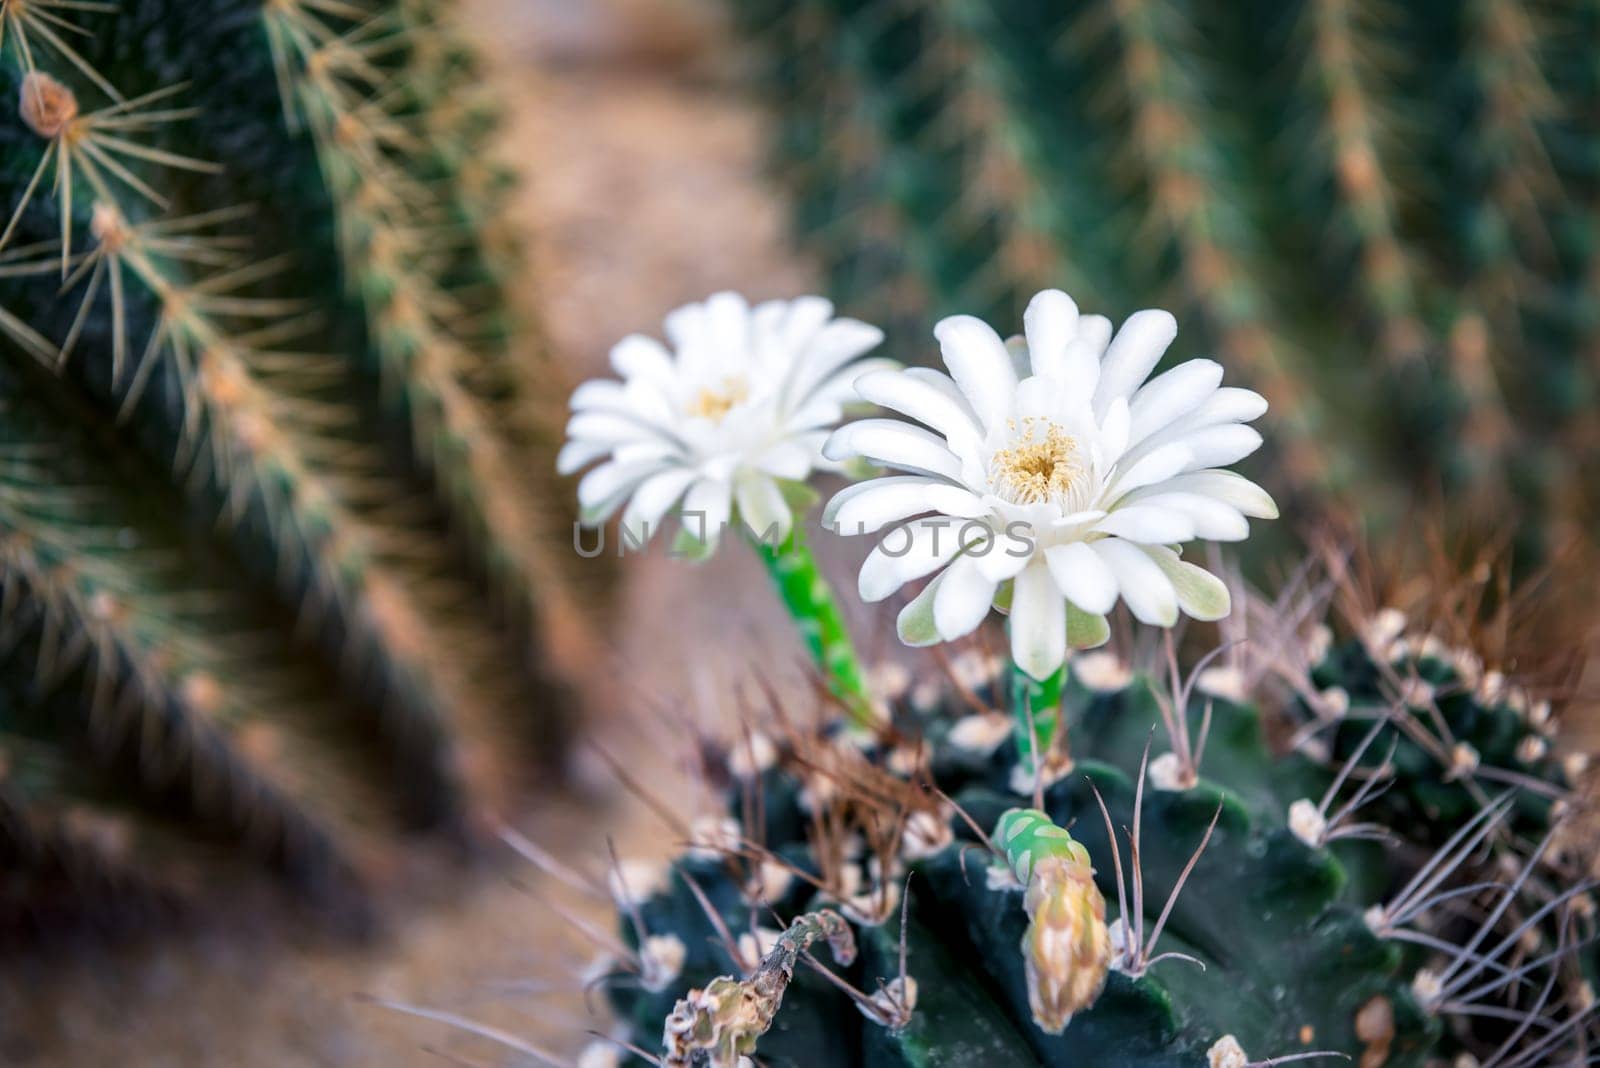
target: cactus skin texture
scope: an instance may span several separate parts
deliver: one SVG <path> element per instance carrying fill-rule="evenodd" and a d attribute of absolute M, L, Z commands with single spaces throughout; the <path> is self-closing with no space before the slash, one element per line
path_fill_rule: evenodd
<path fill-rule="evenodd" d="M 626 864 L 613 870 L 632 959 L 606 961 L 638 977 L 610 988 L 623 1039 L 654 1053 L 673 1009 L 746 988 L 773 965 L 783 924 L 828 909 L 848 919 L 860 959 L 796 975 L 775 1015 L 765 1008 L 754 1056 L 767 1065 L 970 1065 L 1241 1066 L 1304 1054 L 1368 1065 L 1482 1064 L 1508 1068 L 1581 1063 L 1598 1040 L 1593 855 L 1572 830 L 1582 805 L 1567 783 L 1578 762 L 1551 754 L 1549 707 L 1485 668 L 1479 657 L 1424 637 L 1431 623 L 1389 610 L 1361 618 L 1337 641 L 1309 597 L 1270 606 L 1238 591 L 1239 615 L 1254 621 L 1249 641 L 1184 682 L 1156 657 L 1141 671 L 1107 651 L 1074 656 L 1062 703 L 1075 765 L 1033 795 L 1005 713 L 1006 671 L 975 647 L 958 655 L 947 675 L 889 686 L 894 718 L 868 742 L 838 719 L 814 728 L 785 717 L 770 736 L 747 732 L 707 765 L 708 784 L 726 789 L 729 815 L 695 820 L 684 855 L 648 877 Z M 1040 1007 L 1031 958 L 1044 868 L 1093 878 L 1084 892 L 1055 895 L 1069 1004 Z M 1172 773 L 1165 742 L 1174 692 L 1187 701 L 1192 775 Z"/>
<path fill-rule="evenodd" d="M 728 9 L 756 50 L 752 78 L 775 112 L 774 172 L 792 196 L 796 231 L 828 271 L 831 293 L 847 311 L 884 325 L 908 361 L 928 360 L 919 325 L 958 311 L 1014 323 L 1034 291 L 1058 284 L 1118 318 L 1151 304 L 1175 310 L 1189 335 L 1173 351 L 1211 351 L 1270 399 L 1284 463 L 1273 490 L 1337 490 L 1370 519 L 1403 515 L 1417 490 L 1436 494 L 1461 521 L 1518 510 L 1526 556 L 1566 542 L 1600 515 L 1600 480 L 1594 479 L 1597 328 L 1600 324 L 1600 168 L 1592 146 L 1600 80 L 1580 45 L 1600 32 L 1596 5 L 1489 0 L 1396 3 L 1385 0 L 1268 0 L 1212 5 L 1156 0 L 740 0 Z"/>
<path fill-rule="evenodd" d="M 521 268 L 503 209 L 509 183 L 490 155 L 496 112 L 449 2 L 427 0 L 4 0 L 0 6 L 0 779 L 5 795 L 6 917 L 24 926 L 47 897 L 24 894 L 30 868 L 55 901 L 63 879 L 103 902 L 110 887 L 149 883 L 152 900 L 207 889 L 218 872 L 271 865 L 316 894 L 358 892 L 389 864 L 405 828 L 473 829 L 552 756 L 575 702 L 562 666 L 588 639 L 553 562 L 568 525 L 539 482 L 552 467 L 529 378 L 537 363 L 506 294 Z"/>

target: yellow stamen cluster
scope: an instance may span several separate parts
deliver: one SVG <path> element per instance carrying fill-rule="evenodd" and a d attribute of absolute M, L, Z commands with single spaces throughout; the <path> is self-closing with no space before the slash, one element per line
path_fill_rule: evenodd
<path fill-rule="evenodd" d="M 748 399 L 749 391 L 748 384 L 741 378 L 729 378 L 722 383 L 720 389 L 702 388 L 689 405 L 687 411 L 691 417 L 704 418 L 714 422 L 721 421 L 732 408 Z"/>
<path fill-rule="evenodd" d="M 1009 425 L 1016 443 L 995 452 L 990 461 L 991 485 L 997 493 L 1017 504 L 1034 504 L 1063 498 L 1083 471 L 1076 440 L 1055 423 L 1036 417 L 1022 420 L 1020 428 L 1014 421 Z"/>

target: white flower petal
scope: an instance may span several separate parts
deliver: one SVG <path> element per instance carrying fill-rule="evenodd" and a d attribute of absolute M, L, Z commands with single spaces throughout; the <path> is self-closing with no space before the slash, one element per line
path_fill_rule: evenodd
<path fill-rule="evenodd" d="M 974 518 L 988 514 L 988 508 L 979 497 L 968 490 L 922 476 L 891 476 L 857 484 L 855 493 L 840 492 L 824 511 L 824 523 L 842 533 L 851 535 L 875 533 L 886 525 L 932 511 L 962 518 Z"/>
<path fill-rule="evenodd" d="M 858 593 L 864 602 L 873 603 L 884 600 L 906 583 L 929 574 L 948 563 L 960 550 L 956 522 L 941 517 L 914 521 L 890 529 L 864 560 L 858 578 Z"/>
<path fill-rule="evenodd" d="M 728 290 L 711 295 L 705 302 L 705 326 L 708 344 L 720 359 L 743 362 L 751 349 L 750 310 L 747 301 L 739 294 Z"/>
<path fill-rule="evenodd" d="M 831 301 L 817 296 L 804 296 L 788 302 L 787 317 L 783 325 L 783 343 L 788 352 L 801 353 L 814 336 L 833 316 L 834 307 Z"/>
<path fill-rule="evenodd" d="M 969 556 L 962 555 L 957 557 L 943 573 L 940 588 L 934 602 L 934 618 L 936 629 L 943 640 L 950 641 L 964 636 L 974 630 L 988 614 L 998 583 L 987 578 L 975 560 Z"/>
<path fill-rule="evenodd" d="M 1145 554 L 1155 562 L 1168 579 L 1185 614 L 1202 621 L 1216 620 L 1226 617 L 1231 609 L 1231 598 L 1227 585 L 1217 577 L 1197 566 L 1181 559 L 1177 553 L 1163 547 L 1153 546 L 1144 548 Z"/>
<path fill-rule="evenodd" d="M 751 327 L 758 350 L 767 355 L 783 350 L 783 331 L 790 312 L 790 302 L 779 300 L 768 300 L 755 305 L 750 311 Z"/>
<path fill-rule="evenodd" d="M 671 356 L 664 346 L 653 339 L 636 333 L 623 338 L 610 351 L 610 362 L 613 369 L 625 380 L 639 379 L 651 383 L 670 383 L 673 377 Z"/>
<path fill-rule="evenodd" d="M 1114 504 L 1128 493 L 1141 488 L 1163 482 L 1181 473 L 1192 464 L 1193 455 L 1188 446 L 1181 444 L 1170 444 L 1148 453 L 1122 471 L 1111 484 L 1103 498 L 1109 504 Z"/>
<path fill-rule="evenodd" d="M 569 401 L 569 408 L 574 412 L 589 409 L 614 409 L 626 407 L 627 401 L 622 383 L 609 379 L 593 379 L 581 383 L 574 391 Z"/>
<path fill-rule="evenodd" d="M 824 446 L 823 453 L 828 459 L 838 461 L 860 456 L 879 466 L 897 468 L 911 472 L 933 475 L 959 481 L 962 471 L 960 462 L 946 446 L 944 440 L 927 430 L 902 421 L 887 419 L 868 419 L 849 424 L 835 431 Z"/>
<path fill-rule="evenodd" d="M 1137 391 L 1130 405 L 1132 424 L 1129 442 L 1136 444 L 1204 403 L 1219 388 L 1223 375 L 1223 366 L 1212 360 L 1190 360 L 1156 377 Z"/>
<path fill-rule="evenodd" d="M 809 475 L 825 435 L 820 434 L 792 437 L 779 441 L 753 460 L 753 466 L 771 476 L 792 481 L 803 481 Z"/>
<path fill-rule="evenodd" d="M 924 476 L 890 476 L 886 478 L 875 478 L 849 484 L 841 489 L 825 504 L 821 519 L 821 525 L 825 528 L 833 529 L 838 527 L 837 516 L 840 510 L 851 500 L 884 484 L 900 478 L 922 480 Z"/>
<path fill-rule="evenodd" d="M 678 447 L 669 442 L 656 438 L 638 440 L 612 446 L 612 458 L 623 463 L 630 463 L 646 461 L 671 461 L 681 465 L 685 462 Z"/>
<path fill-rule="evenodd" d="M 1111 401 L 1101 417 L 1099 444 L 1102 460 L 1106 463 L 1115 463 L 1127 449 L 1131 424 L 1131 419 L 1127 402 L 1125 398 L 1118 397 Z"/>
<path fill-rule="evenodd" d="M 1065 406 L 1061 383 L 1057 380 L 1031 374 L 1019 382 L 1013 397 L 1012 408 L 1012 418 L 1022 420 L 1037 418 L 1052 420 L 1058 419 L 1061 411 Z"/>
<path fill-rule="evenodd" d="M 1070 513 L 1053 520 L 1051 526 L 1058 528 L 1063 528 L 1097 521 L 1109 513 L 1104 509 L 1087 509 L 1081 511 Z"/>
<path fill-rule="evenodd" d="M 903 643 L 913 647 L 922 647 L 936 644 L 942 640 L 934 620 L 934 607 L 941 587 L 946 577 L 947 572 L 938 575 L 897 614 L 897 632 Z"/>
<path fill-rule="evenodd" d="M 1113 325 L 1110 319 L 1103 315 L 1094 314 L 1080 316 L 1077 331 L 1076 342 L 1084 345 L 1094 355 L 1097 365 L 1105 354 L 1113 334 Z"/>
<path fill-rule="evenodd" d="M 828 323 L 819 330 L 796 361 L 794 375 L 784 392 L 786 408 L 798 407 L 826 382 L 833 374 L 846 364 L 881 344 L 884 334 L 876 327 L 851 319 L 838 319 Z"/>
<path fill-rule="evenodd" d="M 1067 294 L 1059 290 L 1043 290 L 1032 298 L 1024 313 L 1024 328 L 1033 375 L 1059 378 L 1063 376 L 1065 351 L 1076 335 L 1079 313 L 1077 305 Z"/>
<path fill-rule="evenodd" d="M 611 451 L 611 447 L 608 443 L 589 440 L 569 440 L 563 445 L 558 454 L 556 465 L 558 474 L 565 476 L 575 473 Z"/>
<path fill-rule="evenodd" d="M 1009 622 L 1012 656 L 1016 665 L 1034 679 L 1045 679 L 1064 664 L 1067 647 L 1066 605 L 1047 567 L 1038 561 L 1017 574 L 1014 581 Z"/>
<path fill-rule="evenodd" d="M 577 493 L 582 519 L 589 524 L 599 524 L 609 518 L 641 481 L 658 471 L 661 464 L 654 462 L 624 463 L 613 460 L 596 467 L 583 476 L 578 485 Z"/>
<path fill-rule="evenodd" d="M 1129 495 L 1129 501 L 1140 499 L 1144 496 L 1168 493 L 1193 493 L 1213 498 L 1236 509 L 1245 516 L 1266 519 L 1278 519 L 1278 510 L 1271 496 L 1257 484 L 1231 471 L 1221 470 L 1188 471 L 1158 485 Z"/>
<path fill-rule="evenodd" d="M 1084 398 L 1092 398 L 1098 383 L 1104 343 L 1096 344 L 1094 339 L 1085 339 L 1080 328 L 1080 335 L 1068 345 L 1061 359 L 1060 381 Z M 1082 318 L 1079 323 L 1087 323 L 1092 319 L 1104 318 L 1091 316 Z"/>
<path fill-rule="evenodd" d="M 1198 431 L 1184 438 L 1182 443 L 1190 449 L 1192 456 L 1187 466 L 1188 471 L 1227 466 L 1253 453 L 1262 443 L 1262 436 L 1254 428 L 1240 424 L 1227 424 Z"/>
<path fill-rule="evenodd" d="M 571 439 L 582 439 L 613 444 L 631 440 L 656 436 L 656 432 L 641 423 L 635 418 L 610 411 L 596 411 L 590 410 L 574 414 L 566 426 L 566 434 Z"/>
<path fill-rule="evenodd" d="M 1236 507 L 1208 495 L 1190 492 L 1160 492 L 1139 498 L 1138 505 L 1178 511 L 1192 520 L 1195 538 L 1219 541 L 1240 541 L 1248 537 L 1249 527 L 1245 517 Z"/>
<path fill-rule="evenodd" d="M 1094 409 L 1097 415 L 1106 412 L 1113 401 L 1130 397 L 1156 367 L 1166 349 L 1176 337 L 1177 327 L 1175 318 L 1168 312 L 1156 308 L 1136 312 L 1128 318 L 1110 342 L 1102 362 L 1100 377 L 1094 397 Z"/>
<path fill-rule="evenodd" d="M 901 373 L 907 378 L 931 386 L 955 402 L 967 417 L 968 421 L 975 427 L 980 427 L 980 421 L 960 388 L 949 375 L 932 368 L 920 367 L 905 367 Z"/>
<path fill-rule="evenodd" d="M 1122 462 L 1131 463 L 1154 450 L 1176 442 L 1185 442 L 1199 432 L 1209 429 L 1229 426 L 1253 418 L 1264 410 L 1265 402 L 1256 394 L 1248 390 L 1231 387 L 1223 387 L 1218 389 L 1195 410 L 1177 419 L 1165 428 L 1150 435 L 1129 449 Z"/>
<path fill-rule="evenodd" d="M 642 545 L 658 531 L 664 515 L 682 496 L 696 477 L 695 471 L 687 468 L 672 468 L 651 476 L 640 483 L 624 511 L 621 521 L 623 530 L 634 545 Z"/>
<path fill-rule="evenodd" d="M 868 358 L 855 361 L 837 371 L 814 390 L 806 401 L 791 418 L 791 426 L 802 424 L 805 414 L 820 403 L 826 403 L 836 408 L 845 407 L 863 407 L 866 403 L 856 390 L 856 382 L 865 375 L 884 372 L 899 372 L 903 369 L 898 362 L 888 358 Z"/>
<path fill-rule="evenodd" d="M 677 355 L 677 363 L 681 364 L 685 350 L 703 350 L 707 342 L 708 333 L 705 304 L 697 302 L 683 305 L 671 311 L 664 317 L 663 328 Z"/>
<path fill-rule="evenodd" d="M 1223 387 L 1216 390 L 1194 413 L 1192 426 L 1206 426 L 1232 422 L 1246 423 L 1257 419 L 1268 410 L 1268 404 L 1264 397 L 1254 391 L 1238 387 Z"/>
<path fill-rule="evenodd" d="M 1135 543 L 1164 545 L 1188 541 L 1195 537 L 1194 522 L 1185 514 L 1178 511 L 1139 505 L 1114 510 L 1096 525 L 1095 529 L 1099 532 L 1126 539 Z"/>
<path fill-rule="evenodd" d="M 1011 579 L 1025 567 L 1035 555 L 1035 546 L 1031 537 L 1001 531 L 984 539 L 982 545 L 969 550 L 969 554 L 976 562 L 987 578 L 997 584 Z"/>
<path fill-rule="evenodd" d="M 961 315 L 940 320 L 935 329 L 945 364 L 986 431 L 1002 426 L 1009 415 L 1017 380 L 1010 356 L 998 334 L 976 317 Z"/>
<path fill-rule="evenodd" d="M 1110 611 L 1116 602 L 1117 586 L 1115 577 L 1104 561 L 1086 543 L 1075 542 L 1045 548 L 1044 555 L 1051 575 L 1062 595 L 1087 613 L 1102 615 Z"/>
<path fill-rule="evenodd" d="M 1116 578 L 1120 594 L 1135 617 L 1142 623 L 1170 628 L 1177 620 L 1178 614 L 1177 597 L 1171 582 L 1160 567 L 1139 547 L 1117 538 L 1107 538 L 1090 544 Z"/>
<path fill-rule="evenodd" d="M 681 523 L 685 532 L 703 543 L 707 552 L 715 548 L 731 514 L 732 504 L 732 485 L 726 481 L 711 479 L 701 479 L 690 488 L 683 501 Z"/>
<path fill-rule="evenodd" d="M 796 411 L 784 423 L 785 429 L 792 432 L 801 432 L 815 429 L 822 430 L 825 441 L 828 430 L 837 425 L 845 416 L 844 404 L 854 399 L 853 390 L 848 397 L 842 398 L 837 395 L 830 395 L 818 390 Z"/>
<path fill-rule="evenodd" d="M 735 496 L 740 518 L 752 535 L 770 545 L 776 545 L 788 537 L 793 521 L 792 513 L 777 482 L 770 477 L 753 472 L 744 472 L 735 484 Z"/>
<path fill-rule="evenodd" d="M 1013 335 L 1006 338 L 1004 343 L 1014 374 L 1020 379 L 1028 376 L 1030 372 L 1027 343 L 1024 337 L 1020 335 Z"/>
<path fill-rule="evenodd" d="M 1110 638 L 1109 622 L 1104 615 L 1085 612 L 1069 601 L 1066 606 L 1067 638 L 1070 647 L 1077 650 L 1092 649 L 1105 644 Z"/>
<path fill-rule="evenodd" d="M 856 392 L 865 400 L 900 413 L 927 425 L 947 440 L 979 440 L 983 435 L 968 406 L 957 396 L 951 396 L 933 382 L 898 372 L 879 371 L 861 376 L 855 383 Z"/>

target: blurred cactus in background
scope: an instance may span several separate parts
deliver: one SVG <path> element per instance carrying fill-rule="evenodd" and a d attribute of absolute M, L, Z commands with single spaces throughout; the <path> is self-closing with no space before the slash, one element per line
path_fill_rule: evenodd
<path fill-rule="evenodd" d="M 497 112 L 445 0 L 0 0 L 0 204 L 0 869 L 0 928 L 79 898 L 158 903 L 245 860 L 278 866 L 311 890 L 335 891 L 378 869 L 400 826 L 469 827 L 540 765 L 507 737 L 551 749 L 573 704 L 561 672 L 587 648 L 583 624 L 552 565 L 570 514 L 539 491 L 554 462 L 540 431 L 530 378 L 540 371 L 506 297 L 523 270 L 504 216 L 508 176 L 487 158 Z"/>
<path fill-rule="evenodd" d="M 956 309 L 1011 323 L 1035 289 L 1058 284 L 1117 318 L 1152 300 L 1176 311 L 1192 333 L 1178 349 L 1215 353 L 1269 398 L 1287 462 L 1272 489 L 1343 494 L 1369 519 L 1398 518 L 1414 494 L 1438 495 L 1457 519 L 1525 517 L 1519 549 L 1533 559 L 1600 515 L 1595 409 L 1600 327 L 1600 162 L 1594 151 L 1600 80 L 1591 45 L 1600 31 L 1600 6 L 1487 1 L 1413 4 L 1336 0 L 1199 5 L 1151 0 L 755 0 L 729 5 L 738 26 L 758 48 L 751 67 L 778 115 L 774 168 L 793 195 L 796 222 L 845 311 L 884 325 L 900 357 L 926 362 L 919 325 Z"/>

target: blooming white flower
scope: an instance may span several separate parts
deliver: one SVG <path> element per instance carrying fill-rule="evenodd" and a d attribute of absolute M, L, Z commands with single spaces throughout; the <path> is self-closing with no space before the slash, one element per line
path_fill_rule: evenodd
<path fill-rule="evenodd" d="M 1245 423 L 1264 413 L 1267 403 L 1254 391 L 1220 387 L 1223 368 L 1212 360 L 1192 360 L 1145 382 L 1176 333 L 1176 320 L 1164 310 L 1137 311 L 1115 335 L 1105 317 L 1081 314 L 1065 292 L 1038 293 L 1025 311 L 1025 336 L 1006 344 L 988 325 L 970 316 L 947 317 L 934 328 L 949 375 L 921 368 L 866 373 L 856 380 L 861 397 L 925 425 L 884 418 L 855 422 L 835 431 L 823 450 L 833 460 L 856 455 L 901 473 L 848 486 L 829 503 L 823 521 L 846 535 L 890 529 L 860 569 L 859 589 L 864 601 L 879 602 L 909 581 L 939 573 L 899 615 L 900 637 L 913 646 L 955 639 L 975 629 L 993 605 L 1009 611 L 1013 660 L 1032 676 L 1044 679 L 1061 666 L 1068 648 L 1101 644 L 1109 632 L 1104 616 L 1120 597 L 1141 622 L 1170 627 L 1182 611 L 1198 619 L 1218 619 L 1229 612 L 1229 592 L 1220 580 L 1182 558 L 1172 546 L 1195 539 L 1240 540 L 1248 535 L 1246 517 L 1275 518 L 1277 509 L 1266 491 L 1224 467 L 1255 451 L 1262 438 Z"/>
<path fill-rule="evenodd" d="M 824 461 L 819 452 L 829 430 L 842 418 L 844 404 L 857 401 L 851 383 L 865 371 L 896 366 L 888 360 L 858 360 L 883 340 L 880 329 L 851 319 L 834 317 L 832 303 L 816 296 L 750 306 L 736 293 L 724 292 L 671 311 L 663 324 L 673 350 L 641 334 L 626 337 L 611 350 L 610 361 L 622 380 L 598 379 L 583 383 L 572 395 L 568 439 L 558 457 L 558 471 L 568 475 L 601 460 L 578 484 L 581 519 L 588 525 L 601 525 L 626 502 L 622 523 L 629 537 L 641 544 L 681 499 L 685 533 L 693 533 L 703 551 L 709 551 L 734 512 L 753 533 L 787 535 L 794 519 L 779 482 L 802 481 Z"/>

